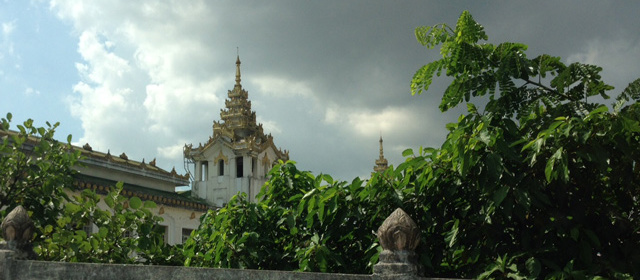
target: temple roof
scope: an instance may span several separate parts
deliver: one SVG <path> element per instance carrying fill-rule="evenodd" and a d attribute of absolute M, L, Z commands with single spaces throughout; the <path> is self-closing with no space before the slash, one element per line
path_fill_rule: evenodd
<path fill-rule="evenodd" d="M 105 194 L 119 181 L 123 181 L 124 187 L 121 195 L 128 197 L 136 196 L 144 200 L 151 200 L 159 204 L 188 209 L 203 211 L 210 208 L 205 202 L 192 197 L 178 194 L 171 187 L 171 191 L 149 187 L 138 179 L 131 182 L 125 174 L 157 180 L 163 181 L 162 185 L 175 186 L 184 186 L 189 184 L 189 174 L 179 175 L 174 168 L 169 172 L 157 166 L 155 158 L 149 162 L 131 160 L 124 152 L 118 156 L 107 153 L 96 151 L 87 143 L 80 147 L 71 144 L 71 150 L 79 151 L 82 156 L 80 160 L 81 164 L 75 166 L 80 172 L 74 175 L 74 186 L 79 189 L 91 189 L 100 194 Z M 28 150 L 38 143 L 39 138 L 31 136 L 22 148 Z M 108 170 L 108 176 L 89 175 L 89 169 L 93 170 L 100 169 Z M 9 130 L 0 130 L 0 138 L 19 134 L 18 132 Z"/>
<path fill-rule="evenodd" d="M 178 174 L 174 167 L 171 171 L 167 171 L 161 168 L 156 166 L 156 159 L 146 163 L 144 159 L 140 162 L 129 158 L 124 152 L 118 156 L 112 155 L 109 150 L 106 153 L 98 151 L 94 151 L 92 147 L 87 143 L 81 147 L 72 145 L 72 149 L 79 151 L 83 157 L 80 161 L 84 164 L 95 165 L 101 165 L 114 170 L 124 170 L 128 173 L 144 176 L 152 176 L 158 179 L 177 186 L 184 186 L 189 184 L 189 174 Z M 18 134 L 18 132 L 10 130 L 6 131 L 0 130 L 0 138 L 4 135 L 9 136 Z M 36 137 L 29 137 L 27 145 L 32 145 L 40 139 Z"/>
<path fill-rule="evenodd" d="M 203 145 L 195 147 L 191 144 L 185 145 L 184 152 L 185 157 L 191 157 L 194 153 L 205 150 L 214 143 L 221 142 L 230 148 L 237 151 L 246 150 L 256 152 L 260 152 L 271 146 L 281 159 L 288 159 L 288 151 L 283 151 L 277 148 L 273 143 L 273 138 L 270 134 L 266 135 L 261 124 L 257 124 L 255 111 L 251 111 L 251 102 L 248 98 L 248 92 L 242 88 L 241 81 L 241 73 L 240 68 L 241 62 L 238 55 L 236 62 L 236 75 L 234 88 L 227 92 L 228 97 L 225 101 L 225 108 L 221 109 L 220 114 L 221 121 L 214 121 L 213 126 L 213 136 Z"/>

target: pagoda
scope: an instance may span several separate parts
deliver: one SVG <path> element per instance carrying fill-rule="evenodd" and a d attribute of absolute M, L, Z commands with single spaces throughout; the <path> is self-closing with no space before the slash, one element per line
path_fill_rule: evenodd
<path fill-rule="evenodd" d="M 192 185 L 192 195 L 204 199 L 211 204 L 220 207 L 227 203 L 231 197 L 239 192 L 245 192 L 251 201 L 255 201 L 255 197 L 266 180 L 269 171 L 275 162 L 281 160 L 285 161 L 289 159 L 288 151 L 284 151 L 276 147 L 271 134 L 265 135 L 262 124 L 257 124 L 255 111 L 251 111 L 251 102 L 248 98 L 248 93 L 241 85 L 240 59 L 238 55 L 236 62 L 236 76 L 234 88 L 228 91 L 228 97 L 225 101 L 225 108 L 221 110 L 220 115 L 221 121 L 213 121 L 213 134 L 205 144 L 200 143 L 196 148 L 193 144 L 185 145 L 184 150 L 185 161 L 194 165 L 194 173 Z"/>
<path fill-rule="evenodd" d="M 376 165 L 374 167 L 374 172 L 381 173 L 388 169 L 388 162 L 386 158 L 384 157 L 383 148 L 383 140 L 381 135 L 379 141 L 380 145 L 379 154 L 379 158 L 375 161 Z"/>

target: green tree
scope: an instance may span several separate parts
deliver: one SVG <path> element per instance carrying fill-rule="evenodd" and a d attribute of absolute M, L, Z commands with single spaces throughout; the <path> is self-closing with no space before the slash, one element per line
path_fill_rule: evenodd
<path fill-rule="evenodd" d="M 433 218 L 432 222 L 425 220 L 418 223 L 427 236 L 430 262 L 424 264 L 436 275 L 449 275 L 466 277 L 515 278 L 522 276 L 534 278 L 578 278 L 598 275 L 611 278 L 640 277 L 640 244 L 638 208 L 640 177 L 637 160 L 640 153 L 640 79 L 633 82 L 619 94 L 611 108 L 593 101 L 593 95 L 609 99 L 607 92 L 614 88 L 600 80 L 600 67 L 580 63 L 564 64 L 559 57 L 543 55 L 530 59 L 524 54 L 528 46 L 518 43 L 489 44 L 483 28 L 465 10 L 453 29 L 444 24 L 416 29 L 418 42 L 430 48 L 440 45 L 442 58 L 424 66 L 414 75 L 411 86 L 412 94 L 419 94 L 430 87 L 433 76 L 444 73 L 453 78 L 443 95 L 440 109 L 445 111 L 466 102 L 468 112 L 455 123 L 448 125 L 449 133 L 441 149 L 426 149 L 415 155 L 410 150 L 404 154 L 411 157 L 399 169 L 406 170 L 405 176 L 413 176 L 408 185 L 416 188 L 417 212 Z M 482 110 L 472 103 L 472 99 L 486 104 Z"/>
<path fill-rule="evenodd" d="M 31 118 L 21 125 L 17 125 L 17 131 L 10 131 L 11 113 L 7 113 L 6 118 L 0 119 L 0 174 L 0 215 L 2 219 L 13 209 L 18 205 L 24 206 L 30 213 L 36 226 L 37 237 L 42 234 L 42 228 L 46 225 L 54 224 L 63 211 L 63 205 L 67 198 L 63 188 L 72 186 L 73 182 L 74 166 L 80 160 L 80 152 L 71 149 L 71 134 L 67 138 L 67 143 L 61 143 L 54 138 L 55 130 L 60 123 L 51 124 L 47 122 L 45 127 L 35 127 Z"/>

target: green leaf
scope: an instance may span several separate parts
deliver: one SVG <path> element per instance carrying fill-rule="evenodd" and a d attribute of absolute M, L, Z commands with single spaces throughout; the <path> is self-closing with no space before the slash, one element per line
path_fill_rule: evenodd
<path fill-rule="evenodd" d="M 314 196 L 312 196 L 309 201 L 307 210 L 309 215 L 311 215 L 312 211 L 316 210 L 315 209 L 316 197 Z"/>
<path fill-rule="evenodd" d="M 100 227 L 98 231 L 98 236 L 102 239 L 106 238 L 108 234 L 109 230 L 105 227 Z"/>
<path fill-rule="evenodd" d="M 66 206 L 65 207 L 66 211 L 69 215 L 72 215 L 82 210 L 82 207 L 73 203 L 68 203 L 64 205 Z"/>
<path fill-rule="evenodd" d="M 129 206 L 133 209 L 138 209 L 142 206 L 142 202 L 140 198 L 134 196 L 129 199 Z"/>
<path fill-rule="evenodd" d="M 445 237 L 445 241 L 448 242 L 448 246 L 451 248 L 455 244 L 457 240 L 457 236 L 459 231 L 459 222 L 461 221 L 456 219 L 451 229 L 447 232 Z"/>
<path fill-rule="evenodd" d="M 498 207 L 506 197 L 509 190 L 509 186 L 507 185 L 502 185 L 504 186 L 500 186 L 494 194 L 493 196 L 493 200 L 495 204 L 496 207 Z"/>
<path fill-rule="evenodd" d="M 600 105 L 599 107 L 593 110 L 586 116 L 584 120 L 587 121 L 591 120 L 593 118 L 597 115 L 606 112 L 608 112 L 609 108 L 605 105 Z"/>
<path fill-rule="evenodd" d="M 147 201 L 144 201 L 144 205 L 143 207 L 148 209 L 152 209 L 157 207 L 157 204 L 153 201 L 149 200 L 145 200 Z"/>
<path fill-rule="evenodd" d="M 106 203 L 109 208 L 113 208 L 115 205 L 115 203 L 113 197 L 109 195 L 108 195 L 104 197 L 105 205 Z"/>
<path fill-rule="evenodd" d="M 406 149 L 402 152 L 402 156 L 405 157 L 413 156 L 414 154 L 413 149 L 408 148 L 410 149 Z"/>
<path fill-rule="evenodd" d="M 475 105 L 472 103 L 467 103 L 467 108 L 468 112 L 472 114 L 476 114 L 477 113 L 477 109 Z"/>
<path fill-rule="evenodd" d="M 555 170 L 554 169 L 556 165 L 556 161 L 560 159 L 562 159 L 564 149 L 561 147 L 556 150 L 556 151 L 550 158 L 547 162 L 545 169 L 545 177 L 548 182 L 550 182 L 554 179 L 557 178 L 557 171 Z M 564 173 L 567 170 L 563 170 Z M 568 174 L 564 174 L 565 176 Z"/>
<path fill-rule="evenodd" d="M 576 227 L 575 227 L 570 230 L 570 234 L 571 238 L 575 241 L 578 241 L 579 235 L 579 229 Z"/>

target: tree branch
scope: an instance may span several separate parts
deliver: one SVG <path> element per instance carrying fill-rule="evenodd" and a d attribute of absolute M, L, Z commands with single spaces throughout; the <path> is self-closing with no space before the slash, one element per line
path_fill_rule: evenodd
<path fill-rule="evenodd" d="M 544 85 L 544 84 L 530 80 L 531 79 L 522 79 L 526 82 L 525 85 L 530 84 L 532 84 L 541 88 L 551 93 L 553 93 L 561 96 L 566 99 L 571 100 L 566 94 L 561 93 L 554 89 Z"/>

